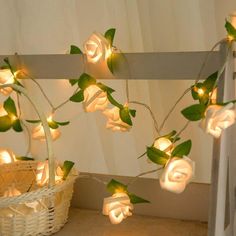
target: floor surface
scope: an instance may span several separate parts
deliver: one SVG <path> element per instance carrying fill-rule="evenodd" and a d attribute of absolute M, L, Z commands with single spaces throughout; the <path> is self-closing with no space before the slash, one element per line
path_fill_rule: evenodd
<path fill-rule="evenodd" d="M 109 217 L 103 216 L 101 212 L 89 210 L 84 210 L 75 208 L 70 210 L 70 216 L 68 222 L 60 232 L 53 235 L 58 236 L 160 236 L 207 236 L 207 224 L 205 223 L 189 221 L 183 221 L 179 220 L 158 218 L 159 217 L 140 216 L 134 215 L 125 219 L 122 223 L 118 225 L 114 225 L 110 224 Z"/>

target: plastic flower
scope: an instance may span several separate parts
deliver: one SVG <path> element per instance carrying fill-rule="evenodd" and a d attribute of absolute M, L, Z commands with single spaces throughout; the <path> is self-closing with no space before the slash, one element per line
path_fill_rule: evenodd
<path fill-rule="evenodd" d="M 107 93 L 105 92 L 96 85 L 91 85 L 85 89 L 84 92 L 84 100 L 83 105 L 86 112 L 93 112 L 97 110 L 105 110 L 109 102 L 107 97 Z"/>
<path fill-rule="evenodd" d="M 45 141 L 45 134 L 44 129 L 42 125 L 43 124 L 40 124 L 34 128 L 32 132 L 32 138 L 37 140 L 44 141 Z M 50 132 L 51 134 L 52 140 L 55 140 L 59 138 L 61 134 L 62 133 L 58 130 L 60 129 L 54 129 L 50 128 Z"/>
<path fill-rule="evenodd" d="M 130 203 L 130 199 L 126 193 L 116 193 L 111 196 L 112 197 L 104 198 L 103 207 L 103 214 L 105 215 L 109 215 L 109 218 L 112 224 L 118 224 L 122 222 L 123 220 L 124 219 L 132 215 L 132 214 L 131 210 L 133 209 L 133 205 Z"/>
<path fill-rule="evenodd" d="M 131 127 L 131 126 L 121 120 L 119 112 L 119 108 L 117 107 L 113 107 L 112 109 L 108 109 L 103 112 L 103 113 L 108 119 L 106 126 L 107 129 L 111 129 L 113 131 L 124 131 L 122 132 L 129 131 Z"/>
<path fill-rule="evenodd" d="M 230 103 L 225 106 L 215 105 L 210 105 L 207 109 L 205 113 L 205 117 L 202 121 L 200 125 L 200 126 L 206 133 L 210 134 L 216 138 L 219 138 L 223 130 L 234 124 L 235 120 L 235 113 L 231 108 L 233 107 L 233 103 Z"/>
<path fill-rule="evenodd" d="M 11 150 L 7 149 L 0 149 L 0 164 L 11 163 L 15 161 L 15 156 L 13 152 Z"/>
<path fill-rule="evenodd" d="M 158 149 L 167 153 L 168 154 L 170 154 L 173 147 L 172 143 L 168 138 L 162 137 L 157 139 L 156 139 L 154 143 L 154 147 Z"/>
<path fill-rule="evenodd" d="M 84 44 L 84 47 L 85 53 L 87 56 L 88 61 L 94 63 L 98 62 L 100 59 L 105 60 L 111 55 L 111 46 L 109 42 L 102 34 L 95 32 L 90 37 Z"/>
<path fill-rule="evenodd" d="M 185 189 L 187 184 L 189 183 L 193 176 L 195 167 L 195 163 L 190 159 L 188 157 L 178 158 L 174 157 L 169 160 L 162 173 L 160 179 L 160 185 L 162 188 L 171 192 L 178 193 L 182 193 Z"/>
<path fill-rule="evenodd" d="M 0 85 L 9 84 L 10 84 L 14 83 L 14 77 L 11 71 L 9 70 L 11 69 L 0 69 Z M 2 88 L 1 87 L 0 92 L 3 94 L 7 96 L 8 95 L 12 92 L 12 88 L 10 87 L 4 87 L 6 88 Z"/>

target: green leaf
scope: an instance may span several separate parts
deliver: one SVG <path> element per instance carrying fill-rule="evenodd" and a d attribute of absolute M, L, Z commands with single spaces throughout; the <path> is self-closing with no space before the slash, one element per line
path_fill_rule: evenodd
<path fill-rule="evenodd" d="M 111 93 L 110 94 L 114 92 L 115 90 L 101 83 L 97 83 L 96 85 L 102 90 L 105 92 Z"/>
<path fill-rule="evenodd" d="M 107 40 L 108 40 L 111 46 L 113 45 L 113 42 L 116 30 L 115 28 L 110 28 L 112 29 L 107 30 L 104 35 Z"/>
<path fill-rule="evenodd" d="M 17 116 L 17 112 L 14 100 L 10 97 L 8 97 L 8 98 L 5 102 L 4 100 L 4 105 L 3 105 L 5 110 L 6 110 L 9 115 L 14 114 L 12 115 Z"/>
<path fill-rule="evenodd" d="M 199 99 L 199 95 L 197 91 L 197 89 L 202 87 L 203 84 L 202 83 L 198 83 L 196 84 L 191 87 L 191 93 L 194 100 L 198 100 Z"/>
<path fill-rule="evenodd" d="M 215 72 L 208 77 L 203 83 L 203 86 L 209 91 L 207 92 L 212 92 L 214 88 L 216 80 L 217 80 L 218 75 L 218 71 Z"/>
<path fill-rule="evenodd" d="M 236 30 L 232 24 L 228 21 L 226 19 L 225 27 L 229 36 L 234 37 L 232 38 L 236 39 Z"/>
<path fill-rule="evenodd" d="M 72 96 L 70 97 L 70 101 L 75 102 L 82 102 L 84 99 L 84 90 L 81 90 L 79 91 Z"/>
<path fill-rule="evenodd" d="M 69 174 L 75 163 L 71 161 L 66 160 L 66 162 L 65 160 L 62 168 L 63 174 L 63 180 L 65 180 Z"/>
<path fill-rule="evenodd" d="M 147 151 L 146 151 L 136 159 L 139 159 L 146 155 L 147 153 Z"/>
<path fill-rule="evenodd" d="M 129 110 L 129 111 L 132 117 L 135 117 L 136 115 L 136 110 L 130 109 Z"/>
<path fill-rule="evenodd" d="M 48 121 L 48 126 L 52 129 L 57 129 L 59 126 L 56 121 L 52 120 L 50 121 Z"/>
<path fill-rule="evenodd" d="M 19 119 L 18 119 L 14 121 L 12 125 L 12 127 L 14 130 L 14 131 L 18 132 L 22 132 L 23 130 L 23 128 L 22 127 Z"/>
<path fill-rule="evenodd" d="M 5 116 L 1 116 L 0 119 L 0 132 L 4 132 L 8 130 L 12 127 L 12 122 L 11 118 L 7 115 Z"/>
<path fill-rule="evenodd" d="M 96 79 L 86 73 L 83 73 L 80 77 L 78 83 L 79 87 L 83 90 L 87 88 L 87 87 L 91 85 L 96 84 Z"/>
<path fill-rule="evenodd" d="M 163 137 L 164 138 L 171 139 L 172 136 L 173 138 L 174 134 L 175 136 L 177 132 L 178 131 L 175 130 L 171 131 L 171 132 L 167 134 L 157 138 L 158 139 Z"/>
<path fill-rule="evenodd" d="M 123 107 L 123 105 L 122 105 L 115 100 L 110 93 L 107 93 L 107 97 L 111 104 L 119 108 L 120 109 L 124 108 Z"/>
<path fill-rule="evenodd" d="M 113 54 L 111 54 L 110 57 L 107 58 L 107 65 L 111 73 L 114 74 L 113 58 Z"/>
<path fill-rule="evenodd" d="M 145 203 L 149 203 L 151 202 L 138 196 L 132 193 L 128 193 L 129 199 L 130 197 L 130 202 L 133 204 Z"/>
<path fill-rule="evenodd" d="M 124 107 L 120 109 L 119 113 L 121 120 L 131 126 L 132 126 L 132 121 L 130 116 L 130 112 L 128 107 Z"/>
<path fill-rule="evenodd" d="M 37 123 L 41 123 L 41 120 L 26 120 L 26 122 L 36 124 Z"/>
<path fill-rule="evenodd" d="M 80 48 L 74 45 L 71 45 L 70 48 L 70 54 L 83 54 L 83 53 L 80 49 Z"/>
<path fill-rule="evenodd" d="M 197 121 L 203 118 L 204 117 L 205 109 L 206 111 L 206 106 L 203 104 L 195 104 L 193 105 L 192 105 L 182 110 L 181 112 L 185 118 L 191 121 Z"/>
<path fill-rule="evenodd" d="M 56 121 L 57 124 L 61 126 L 65 126 L 69 124 L 70 122 L 71 121 L 60 122 Z"/>
<path fill-rule="evenodd" d="M 30 157 L 24 156 L 20 156 L 15 158 L 20 161 L 31 161 L 35 159 Z"/>
<path fill-rule="evenodd" d="M 180 157 L 187 156 L 190 152 L 192 144 L 191 140 L 188 140 L 180 144 L 175 147 L 171 154 L 174 157 Z"/>
<path fill-rule="evenodd" d="M 165 165 L 167 161 L 169 158 L 169 156 L 164 152 L 152 146 L 153 147 L 147 147 L 147 155 L 150 160 L 155 163 L 159 165 Z"/>
<path fill-rule="evenodd" d="M 71 85 L 72 86 L 74 86 L 77 82 L 78 84 L 78 80 L 80 79 L 70 79 L 69 82 Z"/>
<path fill-rule="evenodd" d="M 114 179 L 112 179 L 107 185 L 107 190 L 112 194 L 120 192 L 124 192 L 127 193 L 127 185 L 125 185 L 119 182 Z"/>

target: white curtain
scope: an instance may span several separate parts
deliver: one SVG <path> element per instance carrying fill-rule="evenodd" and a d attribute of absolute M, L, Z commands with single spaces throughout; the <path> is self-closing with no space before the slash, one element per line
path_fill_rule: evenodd
<path fill-rule="evenodd" d="M 224 18 L 236 8 L 234 1 L 206 0 L 118 0 L 45 0 L 41 1 L 33 0 L 0 0 L 0 28 L 1 32 L 0 41 L 0 54 L 12 54 L 16 52 L 20 54 L 64 54 L 72 43 L 82 47 L 83 43 L 93 31 L 103 32 L 110 27 L 116 27 L 115 45 L 125 52 L 193 51 L 209 50 L 213 44 L 224 36 Z M 144 152 L 146 145 L 151 145 L 155 136 L 152 121 L 147 111 L 137 105 L 137 117 L 134 121 L 134 126 L 130 133 L 113 133 L 105 129 L 105 119 L 102 114 L 98 112 L 91 114 L 84 113 L 80 104 L 68 104 L 56 114 L 55 120 L 71 120 L 70 126 L 61 128 L 62 137 L 53 144 L 57 158 L 74 160 L 81 171 L 85 171 L 108 174 L 127 175 L 133 176 L 150 169 L 155 168 L 153 164 L 148 163 L 145 157 L 137 161 L 138 156 Z M 151 106 L 160 123 L 167 111 L 186 88 L 191 85 L 191 81 L 130 81 L 130 99 L 145 102 Z M 193 147 L 190 157 L 196 161 L 196 171 L 195 182 L 210 183 L 212 139 L 204 134 L 198 127 L 198 123 L 194 123 L 183 133 L 183 139 L 191 138 L 193 142 Z M 42 80 L 40 82 L 54 104 L 58 104 L 70 96 L 73 91 L 67 81 L 50 81 Z M 0 134 L 1 146 L 10 146 L 19 153 L 24 152 L 25 136 L 11 132 L 7 134 Z M 184 124 L 185 120 L 180 113 L 181 108 L 192 103 L 189 95 L 178 107 L 168 122 L 164 131 L 168 132 L 174 129 L 179 130 Z M 102 81 L 116 89 L 116 96 L 121 102 L 125 102 L 125 85 L 123 81 Z M 45 146 L 34 140 L 32 148 L 33 154 L 40 158 L 45 155 Z M 47 114 L 50 110 L 48 106 L 34 86 L 27 84 L 33 95 L 40 100 Z M 27 104 L 24 114 L 28 118 L 33 118 Z"/>

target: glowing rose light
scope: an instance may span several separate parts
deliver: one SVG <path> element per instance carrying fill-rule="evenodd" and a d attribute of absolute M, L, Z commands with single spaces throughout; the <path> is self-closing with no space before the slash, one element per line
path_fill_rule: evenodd
<path fill-rule="evenodd" d="M 177 193 L 181 193 L 185 190 L 186 186 L 191 180 L 193 176 L 194 172 L 195 164 L 192 160 L 187 157 L 179 158 L 174 157 L 169 160 L 162 173 L 160 179 L 160 185 L 162 188 L 171 192 Z"/>
<path fill-rule="evenodd" d="M 7 149 L 0 149 L 0 164 L 4 164 L 11 163 L 15 161 L 15 156 L 13 152 L 11 150 Z"/>
<path fill-rule="evenodd" d="M 102 110 L 106 109 L 107 106 L 109 101 L 108 102 L 107 94 L 96 85 L 91 85 L 85 89 L 84 92 L 84 100 L 83 105 L 86 112 L 93 112 L 97 110 Z"/>
<path fill-rule="evenodd" d="M 43 161 L 45 162 L 39 162 L 37 166 L 36 181 L 39 186 L 42 186 L 48 183 L 49 179 L 49 166 L 48 161 Z M 56 170 L 55 176 L 55 180 L 56 182 L 61 180 L 63 176 L 63 171 L 62 171 L 60 166 L 57 165 Z"/>
<path fill-rule="evenodd" d="M 4 193 L 4 195 L 2 196 L 6 197 L 10 197 L 17 196 L 21 195 L 21 192 L 17 189 L 14 187 L 14 185 L 10 187 L 8 187 L 8 188 Z"/>
<path fill-rule="evenodd" d="M 210 98 L 211 98 L 211 102 L 212 104 L 216 104 L 217 100 L 217 88 L 215 88 L 212 93 L 209 94 Z"/>
<path fill-rule="evenodd" d="M 132 214 L 131 210 L 133 209 L 133 205 L 130 203 L 130 199 L 126 193 L 116 193 L 111 196 L 112 197 L 104 198 L 103 207 L 103 213 L 104 215 L 108 215 L 110 220 L 112 224 L 118 224 L 122 222 L 123 220 L 124 219 L 132 215 Z"/>
<path fill-rule="evenodd" d="M 44 141 L 45 141 L 45 135 L 44 130 L 42 124 L 40 124 L 34 128 L 32 132 L 32 138 L 37 140 Z M 54 129 L 50 128 L 50 132 L 51 134 L 52 140 L 55 140 L 59 138 L 61 134 L 62 133 L 58 130 L 60 129 Z"/>
<path fill-rule="evenodd" d="M 0 85 L 9 84 L 15 83 L 14 82 L 14 77 L 10 70 L 11 69 L 0 69 Z M 7 96 L 8 95 L 12 92 L 12 88 L 11 87 L 8 87 L 0 89 L 0 92 L 3 94 Z"/>
<path fill-rule="evenodd" d="M 100 59 L 105 60 L 110 56 L 112 52 L 110 43 L 109 42 L 102 34 L 95 32 L 90 37 L 85 43 L 84 46 L 85 53 L 87 56 L 88 61 L 94 63 L 98 62 Z"/>
<path fill-rule="evenodd" d="M 171 141 L 167 138 L 163 137 L 156 139 L 154 143 L 154 147 L 158 149 L 167 153 L 167 154 L 171 154 L 171 150 L 173 149 L 173 145 Z"/>
<path fill-rule="evenodd" d="M 121 120 L 119 112 L 119 108 L 117 107 L 113 107 L 115 108 L 105 110 L 103 113 L 108 119 L 106 126 L 107 129 L 111 129 L 113 131 L 124 131 L 122 132 L 129 131 L 131 127 L 131 126 Z"/>
<path fill-rule="evenodd" d="M 200 126 L 206 133 L 210 134 L 216 138 L 219 138 L 223 130 L 234 124 L 235 120 L 235 111 L 231 110 L 232 106 L 233 108 L 233 103 L 230 103 L 225 106 L 215 105 L 210 105 L 207 109 L 205 113 L 205 117 L 200 124 Z"/>

